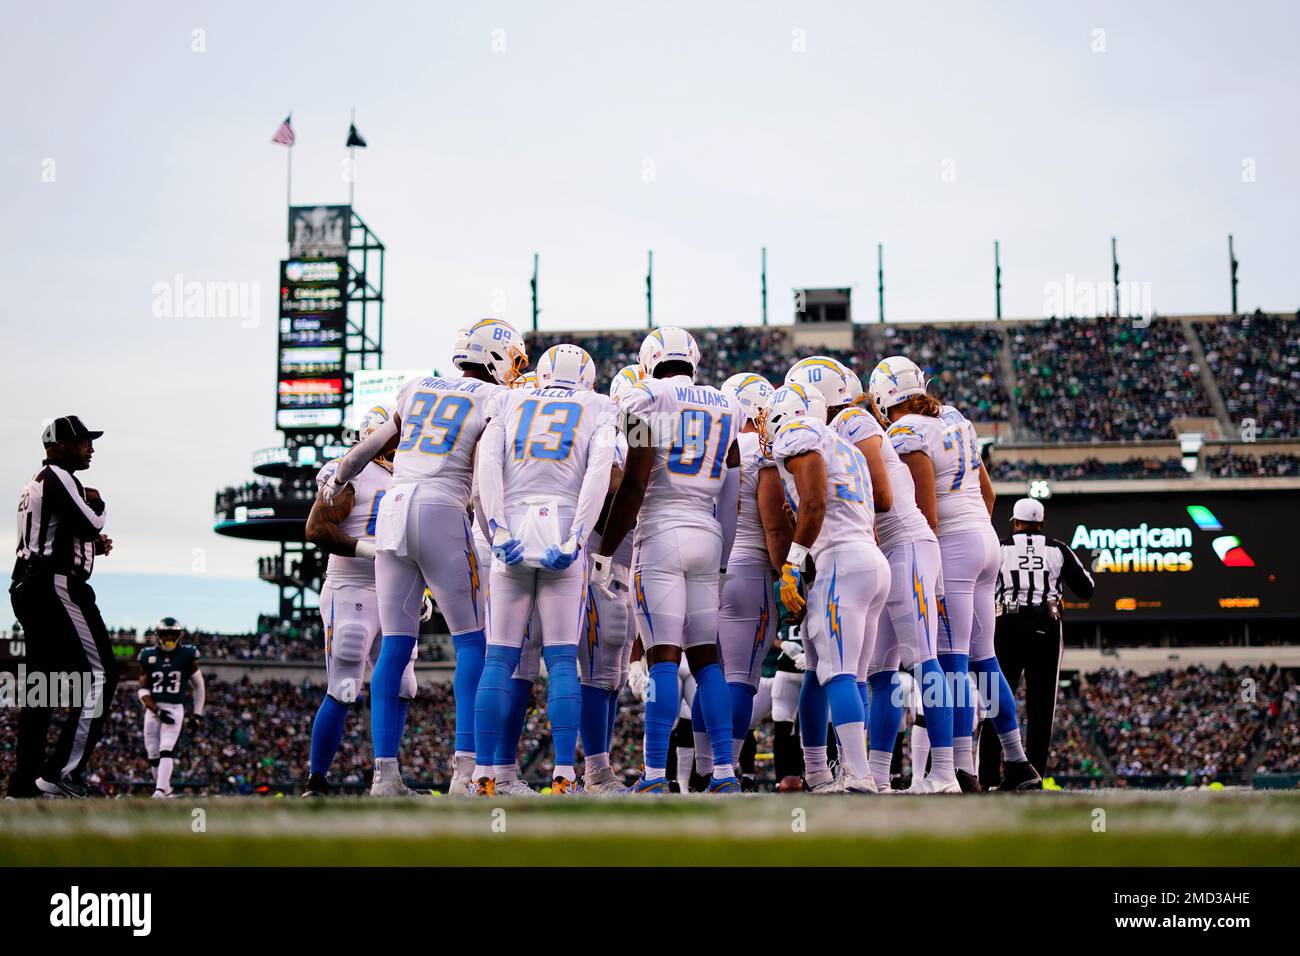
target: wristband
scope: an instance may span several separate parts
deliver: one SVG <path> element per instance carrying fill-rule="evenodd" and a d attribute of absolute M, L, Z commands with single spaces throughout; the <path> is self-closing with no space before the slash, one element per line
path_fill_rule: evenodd
<path fill-rule="evenodd" d="M 354 553 L 355 557 L 374 560 L 376 551 L 375 542 L 365 539 L 357 539 Z"/>
<path fill-rule="evenodd" d="M 806 560 L 810 552 L 808 547 L 792 542 L 789 549 L 786 559 L 786 563 L 792 565 L 797 569 L 802 570 Z"/>

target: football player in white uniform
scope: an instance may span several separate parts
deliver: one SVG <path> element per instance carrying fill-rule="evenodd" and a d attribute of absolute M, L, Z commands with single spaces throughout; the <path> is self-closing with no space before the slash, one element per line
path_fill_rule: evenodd
<path fill-rule="evenodd" d="M 891 423 L 887 435 L 914 478 L 918 506 L 937 535 L 941 553 L 940 624 L 937 656 L 953 692 L 953 740 L 956 774 L 963 792 L 978 792 L 971 735 L 975 705 L 967 691 L 966 673 L 974 673 L 984 705 L 989 709 L 1006 757 L 1008 790 L 1041 787 L 1041 779 L 1026 759 L 1017 721 L 1015 700 L 994 653 L 994 591 L 1000 564 L 1000 547 L 990 519 L 995 495 L 982 461 L 973 425 L 952 406 L 943 405 L 926 391 L 927 382 L 921 369 L 903 355 L 882 359 L 870 377 L 870 393 L 879 412 Z M 932 766 L 939 760 L 935 722 L 927 716 Z"/>
<path fill-rule="evenodd" d="M 645 710 L 645 772 L 634 788 L 635 793 L 667 793 L 667 752 L 678 703 L 678 667 L 684 651 L 693 674 L 714 761 L 710 792 L 740 792 L 733 765 L 731 703 L 717 648 L 720 580 L 734 540 L 739 498 L 739 408 L 734 398 L 715 388 L 693 382 L 700 355 L 694 338 L 682 328 L 664 327 L 651 332 L 642 343 L 639 361 L 648 378 L 630 388 L 620 401 L 629 447 L 626 467 L 592 566 L 593 585 L 608 590 L 613 556 L 634 523 L 636 528 L 633 588 L 639 635 L 645 646 L 651 687 Z"/>
<path fill-rule="evenodd" d="M 384 452 L 368 463 L 328 505 L 319 491 L 307 520 L 306 538 L 330 556 L 319 604 L 325 635 L 327 690 L 313 723 L 310 770 L 304 797 L 325 796 L 329 791 L 327 777 L 343 736 L 348 707 L 358 701 L 367 661 L 373 666 L 379 652 L 380 621 L 375 585 L 375 557 L 374 534 L 380 503 L 390 486 L 392 465 L 390 455 Z M 364 440 L 392 418 L 392 408 L 379 404 L 365 413 L 357 429 L 357 441 Z M 416 695 L 413 653 L 402 676 L 399 705 L 404 712 Z M 324 486 L 338 469 L 337 459 L 323 466 L 316 477 L 318 488 Z"/>
<path fill-rule="evenodd" d="M 475 718 L 478 756 L 474 772 L 478 795 L 495 795 L 494 766 L 499 740 L 509 705 L 511 676 L 519 662 L 525 632 L 535 608 L 541 617 L 543 658 L 548 672 L 548 712 L 555 749 L 554 794 L 577 793 L 575 762 L 581 695 L 577 669 L 578 641 L 587 581 L 587 562 L 578 558 L 604 502 L 614 456 L 616 407 L 607 396 L 592 391 L 596 372 L 590 356 L 576 345 L 559 345 L 548 350 L 537 362 L 538 388 L 513 390 L 502 394 L 480 444 L 477 471 L 480 496 L 489 527 L 493 552 L 489 600 L 487 656 L 476 699 Z"/>
<path fill-rule="evenodd" d="M 818 389 L 826 400 L 831 429 L 864 453 L 872 479 L 878 543 L 891 567 L 891 586 L 873 654 L 859 677 L 859 691 L 868 710 L 871 769 L 878 789 L 888 789 L 894 742 L 902 719 L 902 699 L 896 684 L 900 666 L 916 671 L 928 692 L 928 720 L 937 727 L 933 780 L 915 779 L 914 793 L 955 792 L 959 789 L 952 762 L 951 743 L 941 729 L 951 725 L 951 697 L 937 659 L 937 589 L 940 570 L 940 554 L 937 538 L 916 503 L 915 486 L 909 470 L 887 439 L 880 422 L 860 405 L 863 390 L 856 374 L 838 363 L 840 374 L 826 364 L 829 360 L 807 359 L 795 364 L 786 378 Z"/>
<path fill-rule="evenodd" d="M 395 449 L 392 485 L 381 503 L 376 528 L 376 577 L 383 641 L 372 679 L 372 734 L 377 761 L 371 795 L 400 795 L 407 792 L 397 762 L 402 726 L 399 697 L 401 676 L 416 645 L 422 596 L 427 585 L 450 629 L 456 654 L 456 775 L 466 781 L 474 766 L 474 703 L 486 645 L 480 571 L 468 520 L 474 452 L 495 400 L 528 365 L 522 339 L 513 327 L 498 319 L 483 319 L 469 329 L 461 363 L 462 378 L 427 377 L 408 381 L 399 394 L 393 419 L 349 451 L 323 489 L 326 503 L 380 451 Z"/>
<path fill-rule="evenodd" d="M 877 788 L 871 776 L 866 745 L 865 712 L 856 682 L 874 648 L 879 617 L 889 589 L 889 566 L 875 542 L 873 489 L 865 458 L 855 446 L 839 437 L 825 424 L 826 404 L 820 393 L 793 382 L 775 391 L 759 419 L 765 450 L 774 461 L 797 518 L 792 542 L 781 571 L 778 592 L 783 608 L 793 614 L 804 608 L 803 576 L 815 568 L 815 577 L 807 590 L 804 647 L 809 669 L 805 674 L 805 688 L 824 689 L 840 743 L 846 778 L 841 785 L 850 792 L 875 793 Z M 804 700 L 800 702 L 806 782 L 815 793 L 838 789 L 839 785 L 825 765 L 825 711 L 804 718 Z"/>
<path fill-rule="evenodd" d="M 783 511 L 783 493 L 778 475 L 770 468 L 764 469 L 756 420 L 773 391 L 771 384 L 755 373 L 740 373 L 729 378 L 720 386 L 737 400 L 742 423 L 737 440 L 740 453 L 740 511 L 722 590 L 718 621 L 719 647 L 732 705 L 733 753 L 736 757 L 750 728 L 754 697 L 759 688 L 762 663 L 776 637 L 778 621 L 772 594 L 775 567 L 787 554 L 792 529 Z M 692 714 L 696 754 L 708 754 L 708 738 L 697 706 Z M 700 766 L 701 774 L 711 770 L 711 765 Z"/>
<path fill-rule="evenodd" d="M 630 588 L 633 537 L 629 534 L 611 558 L 612 568 L 608 590 L 588 585 L 578 657 L 582 699 L 580 730 L 585 758 L 584 791 L 591 794 L 617 794 L 627 792 L 610 764 L 609 750 L 618 710 L 618 693 L 628 680 L 631 653 L 635 637 L 635 621 Z M 626 462 L 627 444 L 625 435 L 616 431 L 614 461 L 604 508 L 588 541 L 588 563 L 599 548 L 600 538 Z M 620 370 L 611 381 L 609 395 L 616 405 L 624 393 L 645 377 L 639 366 L 629 365 Z"/>

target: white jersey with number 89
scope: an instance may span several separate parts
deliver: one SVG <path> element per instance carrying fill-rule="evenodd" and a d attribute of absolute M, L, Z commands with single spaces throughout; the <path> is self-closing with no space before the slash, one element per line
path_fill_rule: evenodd
<path fill-rule="evenodd" d="M 934 472 L 939 535 L 943 536 L 989 527 L 990 518 L 981 493 L 979 471 L 982 466 L 974 426 L 952 406 L 944 405 L 938 418 L 915 414 L 902 415 L 889 429 L 889 439 L 899 456 L 920 450 L 930 458 Z"/>
<path fill-rule="evenodd" d="M 412 482 L 427 483 L 424 500 L 441 501 L 463 507 L 470 501 L 474 450 L 495 404 L 494 398 L 506 390 L 504 386 L 469 378 L 449 379 L 435 376 L 411 380 L 403 386 L 396 403 L 402 429 L 394 459 L 393 483 Z"/>
<path fill-rule="evenodd" d="M 693 384 L 687 375 L 658 379 L 646 379 L 627 389 L 620 397 L 619 408 L 643 424 L 628 430 L 629 445 L 653 441 L 658 450 L 637 522 L 637 540 L 675 527 L 696 527 L 721 535 L 721 527 L 716 517 L 716 507 L 727 472 L 727 454 L 737 434 L 742 413 L 736 400 L 713 386 Z"/>

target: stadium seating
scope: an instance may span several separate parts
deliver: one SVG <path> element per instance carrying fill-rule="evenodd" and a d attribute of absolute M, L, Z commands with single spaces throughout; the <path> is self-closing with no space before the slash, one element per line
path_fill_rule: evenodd
<path fill-rule="evenodd" d="M 1042 463 L 1036 460 L 1024 461 L 996 460 L 989 465 L 989 476 L 996 481 L 1010 481 L 1043 478 L 1056 481 L 1075 480 L 1098 480 L 1131 478 L 1154 479 L 1172 479 L 1189 477 L 1178 458 L 1144 458 L 1134 457 L 1121 462 L 1103 462 L 1094 457 L 1089 457 L 1077 462 L 1057 463 Z"/>
<path fill-rule="evenodd" d="M 1213 477 L 1254 477 L 1258 476 L 1283 477 L 1300 475 L 1300 456 L 1286 453 L 1274 453 L 1261 455 L 1234 453 L 1230 447 L 1226 447 L 1220 452 L 1206 459 L 1206 473 Z"/>
<path fill-rule="evenodd" d="M 1003 421 L 1008 415 L 1007 394 L 1003 384 L 999 355 L 1002 343 L 999 331 L 991 325 L 937 327 L 933 326 L 894 324 L 879 328 L 883 341 L 876 355 L 868 341 L 873 327 L 860 326 L 855 331 L 856 356 L 854 366 L 867 376 L 878 360 L 892 354 L 904 354 L 921 366 L 932 379 L 932 391 L 944 402 L 955 405 L 974 421 Z"/>
<path fill-rule="evenodd" d="M 1249 418 L 1256 422 L 1256 437 L 1298 437 L 1300 424 L 1300 312 L 1295 316 L 1256 314 L 1201 325 L 1198 330 L 1211 369 L 1230 416 L 1237 425 Z"/>

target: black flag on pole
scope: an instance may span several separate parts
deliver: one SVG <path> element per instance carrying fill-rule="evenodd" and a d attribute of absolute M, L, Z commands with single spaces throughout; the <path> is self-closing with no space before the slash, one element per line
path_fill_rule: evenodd
<path fill-rule="evenodd" d="M 363 148 L 367 148 L 367 143 L 357 130 L 354 124 L 350 124 L 349 132 L 346 147 L 351 148 L 356 147 Z"/>

